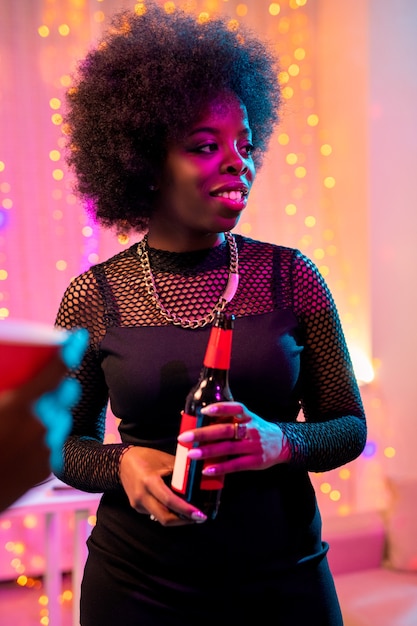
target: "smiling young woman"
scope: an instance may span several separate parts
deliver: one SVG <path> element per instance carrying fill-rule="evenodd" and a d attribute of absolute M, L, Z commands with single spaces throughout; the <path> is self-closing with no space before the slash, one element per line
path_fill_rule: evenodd
<path fill-rule="evenodd" d="M 232 234 L 247 201 L 279 115 L 278 63 L 269 46 L 249 31 L 231 30 L 227 19 L 213 19 L 200 23 L 194 15 L 176 10 L 169 13 L 149 0 L 136 12 L 119 13 L 105 36 L 80 64 L 67 103 L 69 162 L 77 176 L 78 190 L 97 220 L 106 227 L 136 231 L 139 240 L 125 250 L 76 277 L 67 288 L 58 311 L 57 324 L 64 327 L 86 326 L 91 343 L 77 375 L 84 391 L 74 413 L 74 427 L 66 443 L 62 480 L 82 490 L 103 492 L 89 547 L 81 594 L 81 626 L 136 626 L 237 624 L 245 626 L 272 621 L 280 626 L 342 626 L 340 609 L 321 536 L 321 520 L 309 472 L 330 470 L 359 456 L 366 442 L 365 416 L 336 307 L 327 286 L 314 264 L 297 250 Z M 192 443 L 189 457 L 204 460 L 205 475 L 224 477 L 221 507 L 214 521 L 169 488 L 185 398 L 198 378 L 211 326 L 218 310 L 234 316 L 234 336 L 229 375 L 234 400 L 207 405 L 203 410 L 220 418 L 213 424 L 181 433 L 180 442 Z M 103 444 L 107 402 L 120 421 L 121 444 Z M 238 417 L 245 436 L 241 438 L 231 422 Z M 302 407 L 305 422 L 296 421 Z"/>

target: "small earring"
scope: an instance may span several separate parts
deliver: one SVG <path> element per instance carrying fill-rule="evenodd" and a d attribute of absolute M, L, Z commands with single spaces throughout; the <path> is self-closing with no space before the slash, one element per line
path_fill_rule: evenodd
<path fill-rule="evenodd" d="M 152 191 L 156 191 L 157 189 L 157 185 L 151 184 L 149 186 L 149 190 Z"/>

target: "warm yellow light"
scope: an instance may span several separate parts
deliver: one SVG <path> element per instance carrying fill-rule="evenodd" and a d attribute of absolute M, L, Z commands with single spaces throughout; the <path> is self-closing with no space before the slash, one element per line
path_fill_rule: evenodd
<path fill-rule="evenodd" d="M 137 15 L 144 15 L 146 12 L 146 7 L 144 3 L 145 2 L 139 2 L 135 4 L 134 10 Z"/>
<path fill-rule="evenodd" d="M 293 215 L 295 215 L 297 211 L 297 208 L 295 204 L 294 204 L 291 203 L 286 205 L 285 210 L 286 214 L 290 216 Z"/>
<path fill-rule="evenodd" d="M 307 172 L 306 168 L 301 166 L 299 167 L 297 167 L 294 171 L 295 176 L 298 178 L 303 178 L 306 176 Z"/>
<path fill-rule="evenodd" d="M 316 260 L 320 260 L 324 258 L 325 254 L 324 250 L 321 248 L 316 248 L 313 252 L 313 256 Z"/>
<path fill-rule="evenodd" d="M 297 48 L 294 52 L 294 58 L 298 60 L 299 61 L 304 59 L 306 55 L 306 53 L 305 49 L 301 48 Z"/>
<path fill-rule="evenodd" d="M 48 597 L 45 595 L 41 595 L 38 600 L 38 603 L 42 606 L 47 606 L 48 604 Z"/>
<path fill-rule="evenodd" d="M 355 375 L 360 385 L 361 384 L 366 384 L 372 382 L 375 376 L 374 371 L 371 360 L 367 354 L 362 347 L 354 345 L 349 345 L 349 351 Z"/>
<path fill-rule="evenodd" d="M 59 109 L 61 105 L 61 101 L 60 99 L 55 97 L 56 98 L 51 98 L 49 102 L 51 108 L 55 110 Z"/>
<path fill-rule="evenodd" d="M 59 161 L 60 157 L 61 156 L 59 151 L 57 150 L 51 150 L 49 154 L 49 158 L 53 161 Z"/>
<path fill-rule="evenodd" d="M 341 495 L 340 491 L 336 490 L 334 490 L 329 494 L 329 498 L 333 501 L 335 502 L 341 499 Z"/>
<path fill-rule="evenodd" d="M 388 458 L 392 458 L 396 455 L 396 451 L 395 448 L 389 446 L 384 449 L 384 456 Z"/>
<path fill-rule="evenodd" d="M 347 468 L 343 468 L 339 470 L 339 475 L 342 480 L 347 480 L 351 477 L 351 473 L 349 469 Z"/>
<path fill-rule="evenodd" d="M 285 133 L 280 133 L 278 137 L 278 143 L 281 145 L 287 145 L 289 142 L 289 135 Z"/>
<path fill-rule="evenodd" d="M 317 114 L 312 114 L 308 116 L 307 120 L 307 124 L 310 126 L 317 126 L 319 122 L 319 119 Z"/>
<path fill-rule="evenodd" d="M 10 313 L 9 309 L 5 307 L 0 307 L 0 318 L 3 319 L 9 317 Z"/>
<path fill-rule="evenodd" d="M 277 3 L 271 3 L 269 7 L 269 11 L 270 15 L 275 16 L 277 16 L 280 12 L 280 5 Z"/>
<path fill-rule="evenodd" d="M 299 66 L 296 64 L 291 64 L 288 69 L 288 73 L 293 77 L 298 75 L 300 70 Z"/>
<path fill-rule="evenodd" d="M 324 185 L 327 189 L 331 189 L 335 187 L 336 183 L 335 178 L 330 176 L 328 177 L 326 177 L 323 182 Z"/>
<path fill-rule="evenodd" d="M 63 119 L 61 114 L 56 113 L 51 116 L 51 120 L 54 125 L 58 125 L 57 126 L 62 124 Z"/>
<path fill-rule="evenodd" d="M 198 17 L 197 20 L 198 23 L 202 24 L 208 21 L 209 21 L 210 18 L 209 13 L 205 12 L 201 12 Z"/>
<path fill-rule="evenodd" d="M 23 542 L 15 542 L 14 545 L 13 552 L 16 554 L 23 554 L 25 551 L 25 546 Z"/>
<path fill-rule="evenodd" d="M 329 156 L 332 152 L 332 147 L 328 144 L 324 144 L 320 147 L 320 151 L 323 156 Z"/>
<path fill-rule="evenodd" d="M 246 4 L 238 4 L 236 8 L 236 12 L 239 17 L 242 17 L 246 15 L 248 11 L 248 8 Z"/>
<path fill-rule="evenodd" d="M 2 161 L 0 161 L 0 172 L 3 172 L 5 169 L 5 163 Z"/>
<path fill-rule="evenodd" d="M 70 32 L 70 29 L 68 25 L 66 24 L 62 24 L 58 27 L 58 31 L 61 36 L 68 36 Z"/>
<path fill-rule="evenodd" d="M 25 528 L 31 529 L 35 528 L 38 524 L 38 518 L 36 515 L 30 514 L 32 515 L 26 515 L 23 520 L 23 524 Z"/>
<path fill-rule="evenodd" d="M 281 71 L 278 75 L 278 80 L 281 85 L 284 84 L 286 84 L 289 80 L 289 76 L 288 72 L 284 71 Z"/>
<path fill-rule="evenodd" d="M 164 3 L 164 9 L 167 14 L 171 14 L 175 12 L 175 3 L 171 1 L 169 1 Z"/>
<path fill-rule="evenodd" d="M 326 494 L 331 492 L 331 485 L 327 482 L 325 482 L 321 484 L 320 487 L 321 492 Z"/>
<path fill-rule="evenodd" d="M 73 597 L 73 595 L 72 591 L 68 589 L 69 590 L 65 590 L 62 595 L 62 600 L 65 601 L 71 601 Z"/>
<path fill-rule="evenodd" d="M 287 100 L 292 98 L 294 94 L 294 90 L 290 87 L 288 86 L 282 89 L 282 97 Z"/>
<path fill-rule="evenodd" d="M 53 179 L 58 181 L 63 179 L 64 175 L 63 171 L 60 169 L 55 169 L 52 173 L 52 175 Z"/>
<path fill-rule="evenodd" d="M 286 162 L 291 165 L 295 164 L 297 161 L 297 155 L 294 153 L 288 153 L 286 157 Z"/>
<path fill-rule="evenodd" d="M 63 271 L 67 269 L 67 262 L 64 260 L 58 260 L 55 265 L 57 270 L 59 271 Z"/>
<path fill-rule="evenodd" d="M 50 32 L 48 27 L 46 25 L 42 25 L 38 28 L 38 32 L 40 36 L 44 38 L 48 37 Z"/>
<path fill-rule="evenodd" d="M 16 580 L 16 582 L 18 585 L 23 587 L 27 585 L 28 579 L 25 575 L 20 575 Z"/>

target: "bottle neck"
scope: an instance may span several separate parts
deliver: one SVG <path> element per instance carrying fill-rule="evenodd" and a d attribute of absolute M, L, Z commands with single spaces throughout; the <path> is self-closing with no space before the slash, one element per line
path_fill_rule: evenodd
<path fill-rule="evenodd" d="M 230 366 L 232 339 L 233 329 L 224 329 L 217 327 L 212 327 L 203 363 L 205 368 L 210 368 L 224 370 L 229 370 Z"/>

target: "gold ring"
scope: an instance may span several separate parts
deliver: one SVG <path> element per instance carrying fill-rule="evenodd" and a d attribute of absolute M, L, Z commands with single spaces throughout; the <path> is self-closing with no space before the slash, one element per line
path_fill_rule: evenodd
<path fill-rule="evenodd" d="M 246 424 L 238 423 L 240 422 L 235 422 L 234 425 L 234 434 L 233 439 L 236 440 L 241 440 L 245 438 L 247 433 L 247 428 Z"/>

